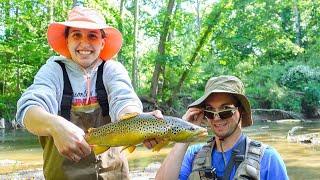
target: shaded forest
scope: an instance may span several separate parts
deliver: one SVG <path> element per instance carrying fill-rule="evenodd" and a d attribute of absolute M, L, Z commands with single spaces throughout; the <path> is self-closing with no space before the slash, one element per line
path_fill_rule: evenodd
<path fill-rule="evenodd" d="M 55 21 L 64 21 L 70 8 L 78 3 L 98 9 L 103 13 L 109 25 L 118 28 L 123 34 L 124 44 L 116 59 L 125 65 L 130 74 L 134 88 L 142 99 L 162 108 L 165 114 L 178 114 L 185 111 L 186 105 L 191 102 L 202 94 L 206 81 L 212 76 L 224 74 L 236 75 L 242 79 L 246 86 L 246 92 L 250 99 L 253 108 L 278 109 L 302 113 L 308 118 L 319 118 L 320 98 L 320 1 L 314 0 L 284 0 L 280 1 L 258 0 L 156 0 L 84 0 L 80 1 L 62 0 L 1 0 L 0 5 L 0 116 L 6 119 L 13 119 L 16 111 L 16 103 L 21 94 L 33 81 L 34 75 L 50 56 L 55 55 L 47 43 L 46 34 L 48 23 Z"/>

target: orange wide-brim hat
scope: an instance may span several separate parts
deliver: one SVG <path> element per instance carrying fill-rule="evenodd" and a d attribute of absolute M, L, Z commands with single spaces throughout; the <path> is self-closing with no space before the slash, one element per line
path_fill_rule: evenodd
<path fill-rule="evenodd" d="M 91 8 L 81 7 L 74 7 L 69 13 L 67 21 L 63 22 L 54 22 L 49 25 L 47 33 L 48 42 L 54 51 L 70 59 L 71 55 L 68 49 L 65 35 L 65 31 L 66 27 L 71 27 L 87 29 L 100 29 L 104 31 L 106 35 L 104 39 L 105 40 L 105 44 L 99 55 L 102 60 L 107 60 L 113 58 L 119 51 L 122 45 L 122 36 L 119 30 L 115 28 L 111 27 L 106 24 L 105 19 L 97 10 Z"/>

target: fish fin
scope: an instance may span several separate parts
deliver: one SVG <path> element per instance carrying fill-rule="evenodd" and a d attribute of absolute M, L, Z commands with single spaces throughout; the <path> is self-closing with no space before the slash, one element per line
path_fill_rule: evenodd
<path fill-rule="evenodd" d="M 136 148 L 136 146 L 133 145 L 133 146 L 128 147 L 128 150 L 131 154 Z"/>
<path fill-rule="evenodd" d="M 123 148 L 122 148 L 121 152 L 126 149 L 131 153 L 136 149 L 136 146 L 134 145 L 130 146 L 127 146 Z"/>
<path fill-rule="evenodd" d="M 93 131 L 97 128 L 90 128 L 86 131 L 88 131 L 88 133 L 94 132 Z"/>
<path fill-rule="evenodd" d="M 123 120 L 127 120 L 137 116 L 138 115 L 140 114 L 137 112 L 133 112 L 131 113 L 127 113 L 123 115 L 120 117 L 120 121 Z"/>
<path fill-rule="evenodd" d="M 153 152 L 155 151 L 159 152 L 157 151 L 161 151 L 159 150 L 161 149 L 165 146 L 169 144 L 169 141 L 161 141 L 161 142 L 155 145 L 152 150 Z"/>
<path fill-rule="evenodd" d="M 110 147 L 97 145 L 93 145 L 92 148 L 93 146 L 93 151 L 95 155 L 101 154 L 102 153 L 108 150 Z"/>

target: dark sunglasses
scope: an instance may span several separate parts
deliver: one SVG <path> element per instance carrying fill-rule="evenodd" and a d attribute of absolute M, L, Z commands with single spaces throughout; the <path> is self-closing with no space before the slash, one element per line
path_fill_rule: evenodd
<path fill-rule="evenodd" d="M 238 109 L 236 106 L 235 108 L 231 108 L 215 112 L 214 111 L 204 110 L 204 116 L 208 119 L 214 119 L 215 116 L 216 118 L 216 116 L 222 119 L 227 119 L 233 116 L 237 109 Z"/>

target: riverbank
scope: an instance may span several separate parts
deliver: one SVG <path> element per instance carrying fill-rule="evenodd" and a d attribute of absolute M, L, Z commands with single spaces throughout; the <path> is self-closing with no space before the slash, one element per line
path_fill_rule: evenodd
<path fill-rule="evenodd" d="M 9 180 L 15 179 L 13 180 L 30 179 L 40 180 L 44 179 L 42 168 L 37 168 L 35 169 L 23 170 L 12 173 L 2 174 L 0 174 L 0 179 L 3 180 Z M 161 164 L 160 162 L 155 162 L 157 163 L 153 163 L 149 164 L 146 168 L 140 170 L 136 170 L 130 171 L 130 176 L 131 180 L 150 180 L 154 179 L 155 176 L 157 171 Z M 9 163 L 12 162 L 7 160 L 5 161 L 0 161 L 0 165 L 3 164 Z"/>

